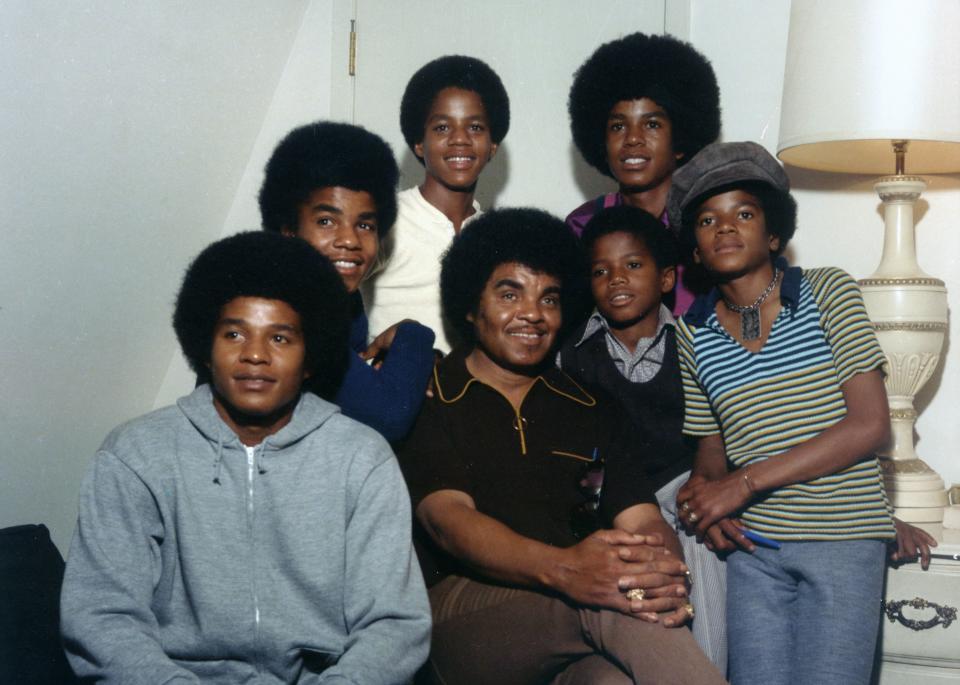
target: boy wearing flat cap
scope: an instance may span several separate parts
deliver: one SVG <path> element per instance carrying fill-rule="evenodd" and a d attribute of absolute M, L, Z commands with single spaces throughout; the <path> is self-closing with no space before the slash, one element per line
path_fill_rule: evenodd
<path fill-rule="evenodd" d="M 796 227 L 796 209 L 783 168 L 764 148 L 754 143 L 711 144 L 675 174 L 669 198 L 670 217 L 695 262 L 706 268 L 715 288 L 696 303 L 677 325 L 677 339 L 686 405 L 684 432 L 699 439 L 693 475 L 677 496 L 678 511 L 688 530 L 711 541 L 717 549 L 730 549 L 748 530 L 764 537 L 752 552 L 734 550 L 727 560 L 730 675 L 732 683 L 869 683 L 878 626 L 886 544 L 896 534 L 875 453 L 889 437 L 889 422 L 882 368 L 885 360 L 868 319 L 858 287 L 847 273 L 832 267 L 802 270 L 788 265 L 781 256 Z"/>

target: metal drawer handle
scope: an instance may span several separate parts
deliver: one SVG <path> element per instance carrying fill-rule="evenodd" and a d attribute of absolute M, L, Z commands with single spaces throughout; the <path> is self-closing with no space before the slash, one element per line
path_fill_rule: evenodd
<path fill-rule="evenodd" d="M 925 630 L 940 625 L 945 629 L 957 618 L 957 608 L 939 605 L 918 597 L 911 600 L 901 600 L 890 602 L 881 601 L 881 605 L 890 622 L 898 621 L 902 625 L 915 631 Z M 925 609 L 930 608 L 935 610 L 936 614 L 933 618 L 926 620 L 916 620 L 905 617 L 902 612 L 904 605 L 916 609 Z"/>

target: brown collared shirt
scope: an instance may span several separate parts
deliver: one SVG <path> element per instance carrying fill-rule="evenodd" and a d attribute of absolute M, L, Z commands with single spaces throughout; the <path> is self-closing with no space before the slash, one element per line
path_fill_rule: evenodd
<path fill-rule="evenodd" d="M 442 361 L 435 370 L 433 399 L 428 399 L 399 458 L 415 507 L 429 494 L 444 489 L 460 490 L 473 497 L 477 510 L 500 521 L 521 535 L 555 546 L 566 547 L 578 542 L 572 518 L 590 497 L 581 482 L 589 469 L 605 460 L 634 458 L 629 437 L 617 405 L 604 395 L 587 392 L 562 371 L 548 367 L 535 380 L 517 411 L 503 395 L 471 375 L 465 365 L 466 350 L 457 349 Z M 613 493 L 604 492 L 600 507 L 606 525 L 622 510 L 639 503 L 657 504 L 651 487 L 642 481 Z M 429 586 L 450 572 L 466 573 L 447 557 L 444 570 L 437 571 L 438 550 L 427 542 L 429 559 L 421 558 Z"/>

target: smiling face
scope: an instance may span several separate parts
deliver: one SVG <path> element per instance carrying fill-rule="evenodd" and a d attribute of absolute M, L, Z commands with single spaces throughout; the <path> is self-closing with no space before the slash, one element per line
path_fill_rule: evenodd
<path fill-rule="evenodd" d="M 323 188 L 313 191 L 299 209 L 299 223 L 295 230 L 285 228 L 283 232 L 288 235 L 295 235 L 305 240 L 333 263 L 349 292 L 354 292 L 375 262 L 379 246 L 377 215 L 376 205 L 370 193 L 337 186 Z"/>
<path fill-rule="evenodd" d="M 767 232 L 765 216 L 761 202 L 751 193 L 741 190 L 731 190 L 710 197 L 700 205 L 694 222 L 696 245 L 693 258 L 711 273 L 726 279 L 735 278 L 768 267 L 772 257 L 778 251 L 780 238 Z"/>
<path fill-rule="evenodd" d="M 647 97 L 635 100 L 625 100 L 616 103 L 609 112 L 605 137 L 608 163 L 611 172 L 622 188 L 634 191 L 650 190 L 668 182 L 683 153 L 674 153 L 672 138 L 672 125 L 669 116 L 657 103 Z"/>
<path fill-rule="evenodd" d="M 473 91 L 446 87 L 437 94 L 427 116 L 423 140 L 414 146 L 415 153 L 423 160 L 426 171 L 425 185 L 438 185 L 450 190 L 467 191 L 474 188 L 482 170 L 495 154 L 498 146 L 492 142 L 487 114 L 479 94 Z"/>
<path fill-rule="evenodd" d="M 621 230 L 598 237 L 591 249 L 591 289 L 596 306 L 601 315 L 615 328 L 635 326 L 642 328 L 638 337 L 651 337 L 655 334 L 658 321 L 658 311 L 662 295 L 671 291 L 675 281 L 675 271 L 673 267 L 659 268 L 644 242 L 633 234 Z"/>
<path fill-rule="evenodd" d="M 300 395 L 302 383 L 310 375 L 305 367 L 306 347 L 299 314 L 286 302 L 256 297 L 238 297 L 225 304 L 215 327 L 209 365 L 216 409 L 227 424 L 240 436 L 248 425 L 258 425 L 267 434 L 274 433 L 289 422 L 295 404 Z"/>
<path fill-rule="evenodd" d="M 511 262 L 499 265 L 490 276 L 481 294 L 476 309 L 466 317 L 473 325 L 476 344 L 474 352 L 495 365 L 509 371 L 524 373 L 540 366 L 553 346 L 562 323 L 562 313 L 560 297 L 561 281 L 554 276 L 535 271 L 524 265 Z"/>

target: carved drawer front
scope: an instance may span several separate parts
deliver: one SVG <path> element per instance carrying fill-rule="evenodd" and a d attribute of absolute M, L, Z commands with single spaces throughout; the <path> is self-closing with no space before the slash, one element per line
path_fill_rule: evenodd
<path fill-rule="evenodd" d="M 944 668 L 960 668 L 960 561 L 933 559 L 929 570 L 924 573 L 916 563 L 888 570 L 881 629 L 884 661 L 888 661 Z"/>

